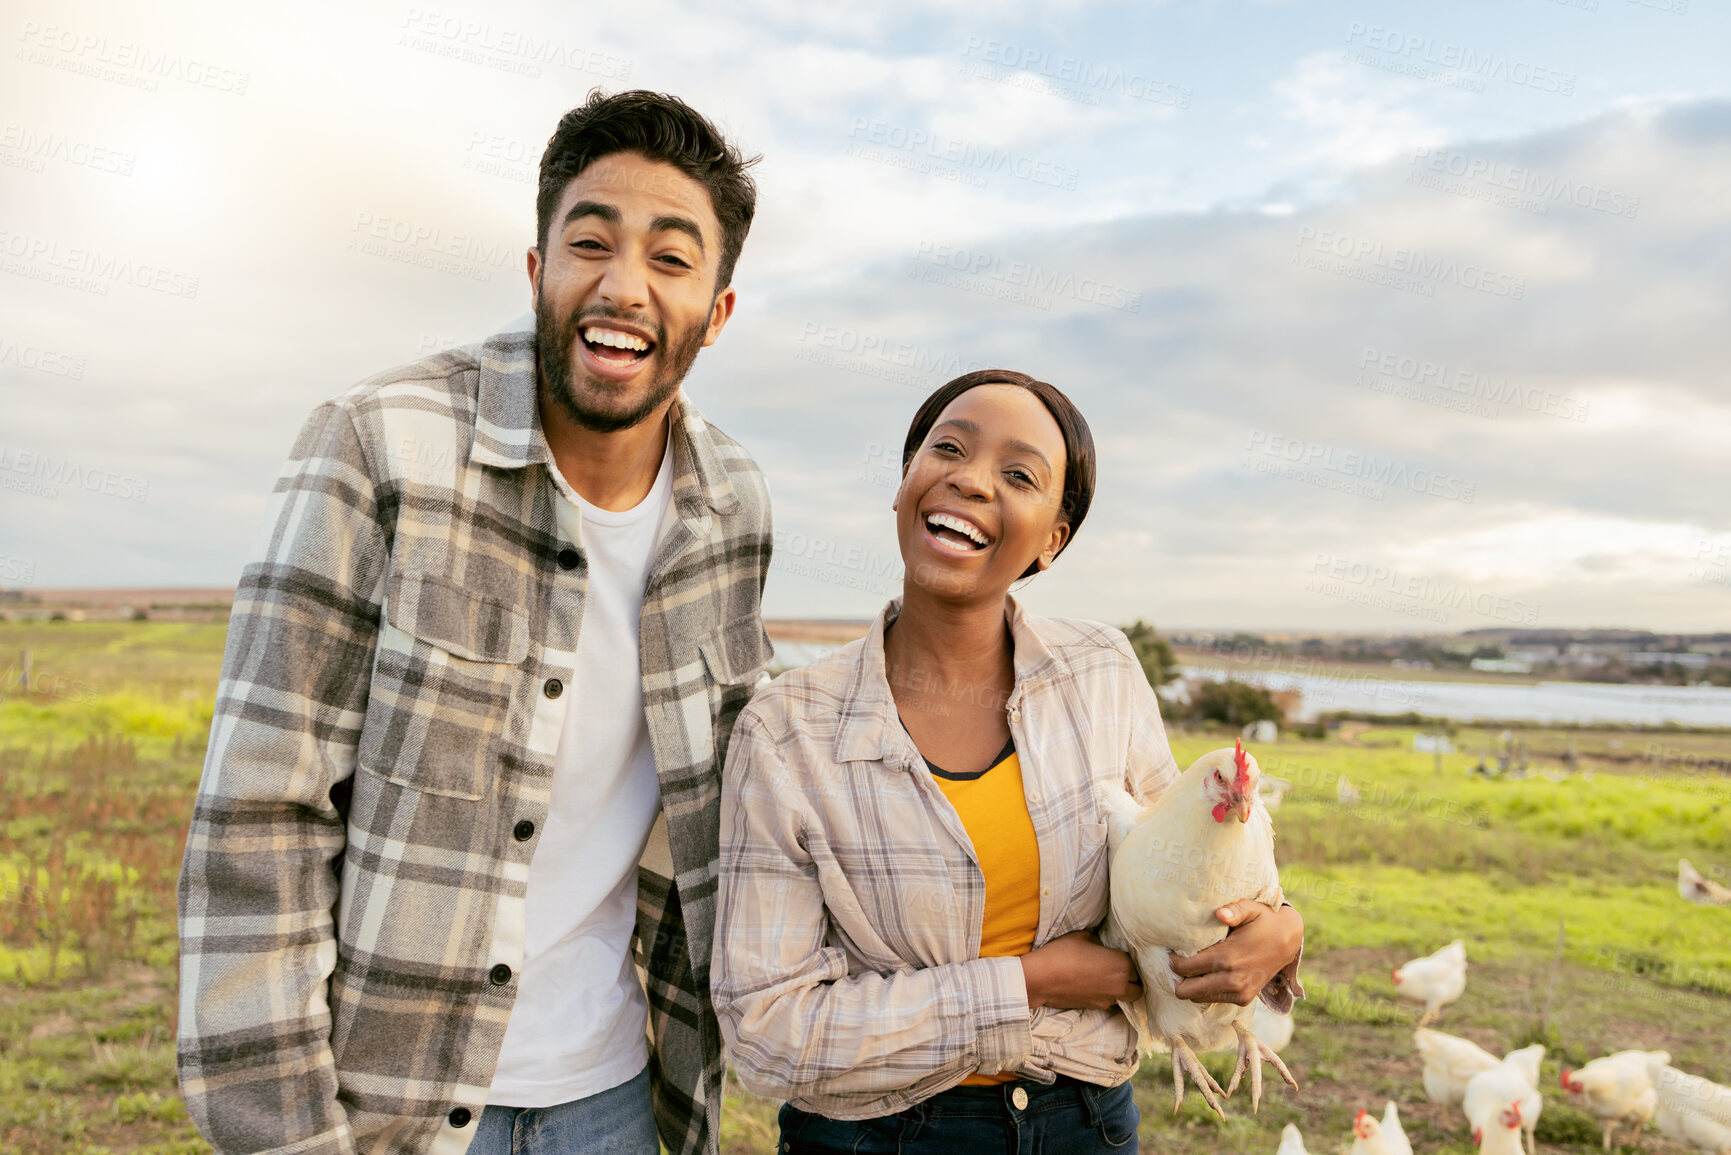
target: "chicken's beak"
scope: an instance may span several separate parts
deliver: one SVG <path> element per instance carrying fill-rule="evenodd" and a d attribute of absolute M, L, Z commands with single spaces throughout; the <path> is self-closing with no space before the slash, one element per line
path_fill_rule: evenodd
<path fill-rule="evenodd" d="M 1235 801 L 1231 811 L 1241 823 L 1248 823 L 1254 801 L 1254 796 L 1240 796 Z"/>

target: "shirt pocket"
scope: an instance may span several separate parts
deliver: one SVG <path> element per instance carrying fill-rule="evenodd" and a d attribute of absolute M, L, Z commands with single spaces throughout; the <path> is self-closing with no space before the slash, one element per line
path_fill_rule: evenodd
<path fill-rule="evenodd" d="M 707 673 L 706 681 L 711 716 L 718 727 L 730 720 L 747 703 L 756 687 L 756 681 L 773 657 L 773 647 L 764 629 L 760 614 L 755 613 L 736 618 L 718 627 L 699 639 L 698 645 Z"/>
<path fill-rule="evenodd" d="M 724 685 L 751 684 L 772 658 L 773 647 L 764 629 L 760 614 L 755 613 L 737 618 L 711 631 L 699 640 L 698 646 L 712 682 Z"/>
<path fill-rule="evenodd" d="M 471 590 L 440 575 L 402 573 L 391 576 L 376 650 L 368 707 L 357 754 L 359 766 L 386 780 L 430 794 L 473 800 L 481 798 L 496 762 L 496 746 L 505 735 L 514 694 L 523 677 L 519 667 L 531 649 L 528 613 L 505 601 Z"/>
<path fill-rule="evenodd" d="M 1072 878 L 1067 904 L 1054 936 L 1078 929 L 1095 927 L 1105 920 L 1109 900 L 1108 879 L 1107 827 L 1105 823 L 1083 822 L 1078 825 L 1078 847 L 1075 872 Z"/>

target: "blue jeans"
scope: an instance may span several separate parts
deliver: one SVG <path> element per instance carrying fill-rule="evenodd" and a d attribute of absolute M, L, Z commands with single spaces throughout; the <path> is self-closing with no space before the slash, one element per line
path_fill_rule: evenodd
<path fill-rule="evenodd" d="M 1109 1089 L 1061 1076 L 1053 1086 L 1022 1080 L 997 1086 L 955 1087 L 898 1113 L 878 1118 L 846 1122 L 782 1106 L 780 1155 L 953 1155 L 1084 1155 L 1136 1151 L 1139 1114 L 1128 1082 Z M 1015 1105 L 1017 1088 L 1027 1095 L 1025 1108 Z"/>
<path fill-rule="evenodd" d="M 488 1105 L 483 1112 L 468 1155 L 659 1155 L 660 1148 L 651 1105 L 649 1073 L 647 1067 L 631 1080 L 592 1096 L 543 1109 Z"/>

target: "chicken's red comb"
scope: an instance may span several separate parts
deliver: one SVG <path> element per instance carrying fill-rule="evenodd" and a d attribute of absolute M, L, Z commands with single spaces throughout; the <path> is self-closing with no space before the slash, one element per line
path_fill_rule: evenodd
<path fill-rule="evenodd" d="M 1235 742 L 1235 764 L 1237 771 L 1235 782 L 1235 786 L 1241 793 L 1247 790 L 1249 783 L 1249 770 L 1248 755 L 1242 744 L 1242 739 Z"/>

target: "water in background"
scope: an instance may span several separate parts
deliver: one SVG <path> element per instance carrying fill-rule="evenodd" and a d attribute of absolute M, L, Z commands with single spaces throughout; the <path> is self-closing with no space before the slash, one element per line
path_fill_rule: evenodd
<path fill-rule="evenodd" d="M 1389 680 L 1373 674 L 1339 677 L 1184 668 L 1182 674 L 1222 680 L 1229 676 L 1273 691 L 1296 689 L 1302 693 L 1301 720 L 1311 720 L 1321 713 L 1335 710 L 1388 714 L 1412 712 L 1455 720 L 1534 721 L 1548 723 L 1608 723 L 1646 725 L 1731 726 L 1731 688 L 1556 682 L 1532 684 Z"/>
<path fill-rule="evenodd" d="M 1182 667 L 1183 676 L 1223 679 L 1229 676 L 1274 691 L 1296 689 L 1303 695 L 1298 720 L 1310 720 L 1322 713 L 1336 710 L 1378 714 L 1416 713 L 1461 721 L 1533 721 L 1545 723 L 1664 725 L 1731 727 L 1731 688 L 1555 682 L 1524 684 L 1390 680 L 1373 673 L 1340 677 Z M 838 647 L 821 643 L 776 641 L 772 673 L 807 665 Z"/>

